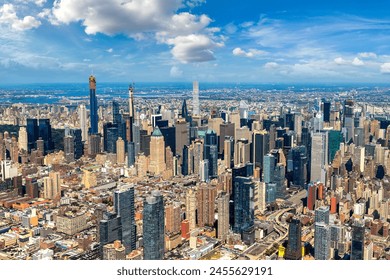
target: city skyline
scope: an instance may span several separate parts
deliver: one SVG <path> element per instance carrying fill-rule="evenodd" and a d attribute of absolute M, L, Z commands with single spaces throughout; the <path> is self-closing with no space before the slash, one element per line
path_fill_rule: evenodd
<path fill-rule="evenodd" d="M 69 0 L 55 1 L 35 0 L 23 1 L 7 1 L 0 6 L 0 55 L 2 59 L 0 73 L 3 78 L 0 83 L 82 82 L 84 76 L 92 73 L 98 77 L 104 77 L 103 82 L 135 81 L 150 82 L 170 82 L 199 80 L 203 82 L 286 83 L 326 82 L 339 83 L 385 83 L 390 72 L 390 49 L 387 44 L 389 38 L 390 19 L 386 13 L 390 5 L 385 1 L 377 1 L 375 6 L 365 1 L 344 1 L 340 3 L 314 3 L 305 0 L 290 2 L 281 0 L 270 3 L 229 1 L 229 5 L 222 5 L 213 1 L 194 0 L 184 1 L 176 0 L 130 1 L 79 1 Z"/>

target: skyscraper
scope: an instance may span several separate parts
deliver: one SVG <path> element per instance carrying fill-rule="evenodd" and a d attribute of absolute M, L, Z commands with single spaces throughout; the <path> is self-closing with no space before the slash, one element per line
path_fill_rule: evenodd
<path fill-rule="evenodd" d="M 351 250 L 351 260 L 363 260 L 364 258 L 365 229 L 364 222 L 360 221 L 355 221 L 355 223 L 352 227 L 352 231 Z"/>
<path fill-rule="evenodd" d="M 61 196 L 61 186 L 60 173 L 56 172 L 50 172 L 48 177 L 44 177 L 44 197 L 49 199 L 53 199 L 58 198 Z"/>
<path fill-rule="evenodd" d="M 92 74 L 89 78 L 90 99 L 90 129 L 89 133 L 92 134 L 97 134 L 98 132 L 98 103 L 96 95 L 96 80 L 95 78 Z"/>
<path fill-rule="evenodd" d="M 73 162 L 75 158 L 74 149 L 74 140 L 73 136 L 69 135 L 66 135 L 64 138 L 64 150 L 65 158 L 67 162 Z"/>
<path fill-rule="evenodd" d="M 120 136 L 116 142 L 117 162 L 119 164 L 124 164 L 125 162 L 125 143 L 124 141 Z"/>
<path fill-rule="evenodd" d="M 296 186 L 299 186 L 303 188 L 306 186 L 307 178 L 307 150 L 305 146 L 299 146 L 292 148 L 289 153 L 289 158 L 288 171 L 292 173 L 292 184 Z"/>
<path fill-rule="evenodd" d="M 27 128 L 22 126 L 19 130 L 19 136 L 18 141 L 19 149 L 21 150 L 28 151 L 28 139 Z"/>
<path fill-rule="evenodd" d="M 132 117 L 132 122 L 134 122 L 135 115 L 134 104 L 134 84 L 129 86 L 129 115 L 131 119 Z"/>
<path fill-rule="evenodd" d="M 263 130 L 264 131 L 254 131 L 253 136 L 252 142 L 253 144 L 253 161 L 255 165 L 255 167 L 260 167 L 261 170 L 263 170 L 263 159 L 265 155 L 269 152 L 269 143 L 270 139 L 269 138 L 269 134 L 267 131 Z"/>
<path fill-rule="evenodd" d="M 52 134 L 50 120 L 48 119 L 39 119 L 39 136 L 44 142 L 44 152 L 45 154 L 48 152 L 53 150 L 54 148 L 54 144 L 52 138 Z"/>
<path fill-rule="evenodd" d="M 122 231 L 122 242 L 126 249 L 126 254 L 130 253 L 130 252 L 136 248 L 136 234 L 134 212 L 134 185 L 124 185 L 114 192 L 114 207 L 115 211 L 120 219 Z"/>
<path fill-rule="evenodd" d="M 318 132 L 312 134 L 311 151 L 311 166 L 310 179 L 312 182 L 319 181 L 324 183 L 326 179 L 326 168 L 328 164 L 328 132 Z"/>
<path fill-rule="evenodd" d="M 165 242 L 165 237 L 164 232 L 165 228 L 164 207 L 163 196 L 158 190 L 154 190 L 151 195 L 144 200 L 143 221 L 143 231 L 144 253 L 144 260 L 161 260 L 164 258 Z"/>
<path fill-rule="evenodd" d="M 218 169 L 217 164 L 218 159 L 217 138 L 215 131 L 209 129 L 206 133 L 205 139 L 204 150 L 204 159 L 207 159 L 209 164 L 209 176 L 211 179 L 217 177 Z"/>
<path fill-rule="evenodd" d="M 301 235 L 302 235 L 301 230 L 301 223 L 299 219 L 292 219 L 290 223 L 289 224 L 288 239 L 288 243 L 285 256 L 285 259 L 292 260 L 299 260 L 302 258 L 302 254 Z"/>
<path fill-rule="evenodd" d="M 202 227 L 206 225 L 209 226 L 213 226 L 214 224 L 214 220 L 215 213 L 214 213 L 216 193 L 217 193 L 216 188 L 216 186 L 209 183 L 201 183 L 199 188 L 198 191 L 198 223 L 200 227 Z"/>
<path fill-rule="evenodd" d="M 82 141 L 84 142 L 88 140 L 88 128 L 87 115 L 86 108 L 84 104 L 81 104 L 78 110 L 80 127 L 82 132 Z"/>
<path fill-rule="evenodd" d="M 192 115 L 197 116 L 201 115 L 200 114 L 199 93 L 199 85 L 198 81 L 194 81 L 193 84 L 193 110 Z"/>
<path fill-rule="evenodd" d="M 329 206 L 321 206 L 315 210 L 315 226 L 314 241 L 315 259 L 320 260 L 328 260 L 330 257 L 330 238 L 329 215 Z"/>
<path fill-rule="evenodd" d="M 162 172 L 166 170 L 165 159 L 165 147 L 164 138 L 159 128 L 155 127 L 151 137 L 150 148 L 150 160 L 149 171 L 153 174 L 157 175 L 162 174 Z"/>
<path fill-rule="evenodd" d="M 218 208 L 218 237 L 222 242 L 226 241 L 228 233 L 229 233 L 229 196 L 226 192 L 222 192 L 219 196 L 217 200 Z"/>
<path fill-rule="evenodd" d="M 38 120 L 36 119 L 27 119 L 27 128 L 28 148 L 28 152 L 35 148 L 36 141 L 39 139 L 39 133 Z"/>

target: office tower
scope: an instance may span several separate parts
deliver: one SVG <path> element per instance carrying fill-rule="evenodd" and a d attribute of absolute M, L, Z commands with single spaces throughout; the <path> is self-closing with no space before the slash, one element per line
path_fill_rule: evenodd
<path fill-rule="evenodd" d="M 186 176 L 193 173 L 188 169 L 190 168 L 189 165 L 190 160 L 189 155 L 189 149 L 187 145 L 185 145 L 183 149 L 182 158 L 181 174 L 185 176 Z"/>
<path fill-rule="evenodd" d="M 363 260 L 364 258 L 365 233 L 365 229 L 364 222 L 362 221 L 355 221 L 354 225 L 352 226 L 352 230 L 351 251 L 351 260 Z"/>
<path fill-rule="evenodd" d="M 68 135 L 64 137 L 64 148 L 65 160 L 68 162 L 73 162 L 75 158 L 75 154 L 74 151 L 75 149 L 74 140 L 73 136 L 69 135 Z"/>
<path fill-rule="evenodd" d="M 264 179 L 266 191 L 266 202 L 269 203 L 273 202 L 276 200 L 276 196 L 277 188 L 275 180 L 275 169 L 277 165 L 277 161 L 274 155 L 270 154 L 268 154 L 264 156 L 263 166 L 264 164 Z"/>
<path fill-rule="evenodd" d="M 222 192 L 219 196 L 217 200 L 218 214 L 218 239 L 219 239 L 223 242 L 225 242 L 229 233 L 229 194 L 225 192 Z"/>
<path fill-rule="evenodd" d="M 344 104 L 343 121 L 343 126 L 346 130 L 346 133 L 345 142 L 349 142 L 352 137 L 353 139 L 354 133 L 354 102 L 351 100 L 345 100 Z"/>
<path fill-rule="evenodd" d="M 176 233 L 180 232 L 181 224 L 181 206 L 180 202 L 173 202 L 173 203 L 165 207 L 165 224 L 166 232 L 171 233 Z"/>
<path fill-rule="evenodd" d="M 100 144 L 101 142 L 101 138 L 99 134 L 93 134 L 88 136 L 88 154 L 90 157 L 94 157 L 99 153 L 101 152 Z"/>
<path fill-rule="evenodd" d="M 98 103 L 96 95 L 96 81 L 95 77 L 91 75 L 89 78 L 90 99 L 90 127 L 89 134 L 97 134 L 98 132 L 98 119 L 99 121 L 98 112 Z"/>
<path fill-rule="evenodd" d="M 307 172 L 307 150 L 305 146 L 298 146 L 291 149 L 289 155 L 289 163 L 290 161 L 292 166 L 288 166 L 288 170 L 289 168 L 292 173 L 292 184 L 296 186 L 299 186 L 303 188 L 306 186 Z"/>
<path fill-rule="evenodd" d="M 117 240 L 122 240 L 122 228 L 121 217 L 116 214 L 118 213 L 105 212 L 104 211 L 102 220 L 100 220 L 99 225 L 99 231 L 100 253 L 102 258 L 103 256 L 103 249 L 104 245 L 111 243 Z"/>
<path fill-rule="evenodd" d="M 340 144 L 343 140 L 343 137 L 341 132 L 336 130 L 329 130 L 328 133 L 328 160 L 330 164 L 333 160 L 335 156 L 337 151 L 340 150 Z"/>
<path fill-rule="evenodd" d="M 28 152 L 32 152 L 30 151 L 35 148 L 36 141 L 39 139 L 39 133 L 38 120 L 36 119 L 27 119 L 27 125 L 26 130 L 27 128 L 28 147 Z"/>
<path fill-rule="evenodd" d="M 157 175 L 162 174 L 162 172 L 166 170 L 165 159 L 165 147 L 164 138 L 159 128 L 157 127 L 156 127 L 153 132 L 151 137 L 150 148 L 150 158 L 149 171 L 153 174 Z"/>
<path fill-rule="evenodd" d="M 312 184 L 308 186 L 307 193 L 308 191 L 307 198 L 307 206 L 309 210 L 314 210 L 315 208 L 316 199 L 317 195 L 317 186 L 316 184 Z"/>
<path fill-rule="evenodd" d="M 204 159 L 207 159 L 209 164 L 209 175 L 210 179 L 216 178 L 218 174 L 218 168 L 217 164 L 218 162 L 217 137 L 215 131 L 209 130 L 208 129 L 205 136 L 204 153 Z"/>
<path fill-rule="evenodd" d="M 139 124 L 135 123 L 134 122 L 133 127 L 132 133 L 133 139 L 135 150 L 135 156 L 139 156 L 138 155 L 140 152 L 141 151 L 140 146 L 141 141 L 140 128 Z"/>
<path fill-rule="evenodd" d="M 224 145 L 224 150 L 223 148 L 224 154 L 224 158 L 225 168 L 229 169 L 233 167 L 234 165 L 234 138 L 230 136 L 226 136 L 225 138 Z"/>
<path fill-rule="evenodd" d="M 135 146 L 133 142 L 129 142 L 127 145 L 128 156 L 127 159 L 127 166 L 129 167 L 134 166 L 135 162 Z"/>
<path fill-rule="evenodd" d="M 289 222 L 288 239 L 288 244 L 286 250 L 285 256 L 284 258 L 288 260 L 298 260 L 302 259 L 302 253 L 301 236 L 302 234 L 301 223 L 299 219 L 292 219 L 290 223 Z"/>
<path fill-rule="evenodd" d="M 190 188 L 190 189 L 187 190 L 186 195 L 186 219 L 187 219 L 189 223 L 189 227 L 190 231 L 196 228 L 196 215 L 197 203 L 196 196 L 197 198 L 196 192 L 195 190 Z"/>
<path fill-rule="evenodd" d="M 330 113 L 331 103 L 327 101 L 323 101 L 322 105 L 322 109 L 321 110 L 323 114 L 323 120 L 324 122 L 328 122 L 329 124 L 330 120 Z"/>
<path fill-rule="evenodd" d="M 184 98 L 181 111 L 181 117 L 187 121 L 185 122 L 190 122 L 191 120 L 188 112 L 186 100 Z"/>
<path fill-rule="evenodd" d="M 182 152 L 185 145 L 189 145 L 189 124 L 184 120 L 186 119 L 181 118 L 176 121 L 175 126 L 176 133 L 175 137 L 176 141 L 176 147 L 175 155 L 180 155 L 178 156 L 182 157 Z M 181 163 L 182 159 L 180 159 Z"/>
<path fill-rule="evenodd" d="M 200 161 L 200 167 L 199 171 L 200 179 L 201 182 L 208 182 L 209 180 L 209 163 L 207 159 Z"/>
<path fill-rule="evenodd" d="M 25 127 L 20 127 L 19 130 L 19 135 L 18 142 L 20 151 L 21 150 L 28 151 L 28 139 L 27 128 Z"/>
<path fill-rule="evenodd" d="M 214 224 L 215 218 L 215 212 L 214 214 L 215 206 L 215 200 L 217 191 L 216 190 L 216 186 L 208 183 L 201 183 L 199 188 L 198 189 L 198 223 L 199 227 L 209 226 L 213 226 Z"/>
<path fill-rule="evenodd" d="M 109 153 L 116 153 L 116 141 L 118 140 L 119 136 L 118 125 L 116 124 L 111 123 L 107 123 L 103 125 L 104 139 L 104 151 L 108 152 Z"/>
<path fill-rule="evenodd" d="M 274 183 L 276 184 L 275 193 L 275 197 L 277 198 L 284 199 L 286 194 L 285 175 L 285 166 L 282 164 L 278 163 L 275 167 L 274 172 Z"/>
<path fill-rule="evenodd" d="M 124 141 L 120 136 L 116 142 L 116 150 L 117 160 L 117 164 L 124 164 L 125 162 L 125 143 Z"/>
<path fill-rule="evenodd" d="M 164 205 L 162 194 L 158 191 L 154 190 L 151 195 L 144 200 L 143 221 L 143 231 L 144 253 L 144 260 L 162 260 L 164 257 L 165 243 L 164 237 L 165 239 L 164 230 L 165 230 Z"/>
<path fill-rule="evenodd" d="M 122 242 L 126 249 L 126 254 L 130 253 L 130 252 L 136 248 L 136 234 L 134 213 L 135 209 L 134 202 L 134 185 L 124 185 L 114 192 L 114 209 L 118 217 L 120 217 L 122 234 Z"/>
<path fill-rule="evenodd" d="M 245 164 L 248 162 L 250 162 L 250 153 L 251 149 L 250 148 L 250 144 L 247 139 L 238 139 L 236 142 L 234 153 L 234 164 L 237 165 Z"/>
<path fill-rule="evenodd" d="M 220 125 L 220 129 L 219 148 L 219 154 L 224 154 L 224 142 L 226 138 L 227 137 L 229 136 L 234 139 L 235 135 L 235 125 L 232 123 L 224 123 Z"/>
<path fill-rule="evenodd" d="M 255 165 L 255 167 L 260 167 L 261 170 L 263 170 L 263 159 L 265 155 L 269 152 L 269 142 L 270 140 L 268 132 L 265 130 L 262 131 L 255 131 L 254 130 L 252 144 L 253 142 L 253 161 Z"/>
<path fill-rule="evenodd" d="M 249 116 L 248 112 L 249 114 L 249 106 L 246 101 L 242 100 L 241 100 L 239 104 L 239 107 L 240 119 L 248 119 Z"/>
<path fill-rule="evenodd" d="M 174 127 L 168 127 L 168 125 L 164 126 L 159 126 L 159 128 L 164 138 L 165 147 L 170 147 L 171 151 L 175 152 L 176 150 L 176 128 Z"/>
<path fill-rule="evenodd" d="M 193 108 L 192 115 L 195 116 L 199 116 L 200 114 L 199 94 L 199 85 L 198 81 L 194 81 L 193 84 Z"/>
<path fill-rule="evenodd" d="M 254 185 L 251 177 L 244 177 L 236 176 L 233 181 L 234 197 L 234 219 L 233 232 L 241 234 L 243 241 L 247 244 L 252 244 L 254 240 L 254 234 L 253 230 L 254 222 Z"/>
<path fill-rule="evenodd" d="M 86 108 L 84 104 L 81 104 L 79 107 L 78 111 L 79 117 L 80 128 L 82 132 L 82 141 L 84 142 L 88 140 L 88 128 L 87 113 Z"/>
<path fill-rule="evenodd" d="M 84 148 L 83 146 L 82 137 L 82 131 L 81 129 L 73 128 L 71 130 L 70 128 L 65 136 L 71 136 L 73 137 L 74 155 L 74 159 L 78 159 L 82 157 Z"/>
<path fill-rule="evenodd" d="M 62 197 L 61 196 L 61 186 L 60 173 L 56 172 L 50 172 L 48 177 L 44 177 L 44 197 L 48 199 L 53 199 Z"/>
<path fill-rule="evenodd" d="M 365 147 L 356 147 L 354 148 L 353 161 L 354 165 L 356 166 L 361 173 L 363 173 L 365 169 Z"/>
<path fill-rule="evenodd" d="M 157 122 L 161 120 L 162 120 L 162 115 L 160 114 L 152 114 L 151 117 L 151 125 L 152 127 L 156 127 L 157 126 Z"/>
<path fill-rule="evenodd" d="M 112 115 L 113 119 L 112 120 L 114 124 L 120 124 L 122 121 L 122 117 L 120 113 L 120 107 L 118 102 L 114 100 L 113 100 L 111 104 L 112 106 Z"/>
<path fill-rule="evenodd" d="M 311 149 L 311 162 L 310 181 L 314 182 L 319 181 L 325 183 L 326 179 L 326 170 L 328 163 L 328 132 L 317 132 L 312 134 Z"/>

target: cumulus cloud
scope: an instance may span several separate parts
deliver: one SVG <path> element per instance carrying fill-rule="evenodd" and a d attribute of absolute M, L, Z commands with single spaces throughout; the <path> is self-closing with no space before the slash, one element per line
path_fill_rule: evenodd
<path fill-rule="evenodd" d="M 390 74 L 390 63 L 383 63 L 380 67 L 380 69 L 381 73 L 388 74 Z"/>
<path fill-rule="evenodd" d="M 279 64 L 275 62 L 267 62 L 264 66 L 264 68 L 269 69 L 274 69 L 278 68 Z"/>
<path fill-rule="evenodd" d="M 174 78 L 182 77 L 183 73 L 183 72 L 179 67 L 175 66 L 173 66 L 170 70 L 170 76 Z"/>
<path fill-rule="evenodd" d="M 4 5 L 0 7 L 0 24 L 10 25 L 12 29 L 19 31 L 29 30 L 30 29 L 39 27 L 42 23 L 32 16 L 26 16 L 22 18 L 19 18 L 16 13 L 15 8 L 13 4 L 4 4 Z"/>
<path fill-rule="evenodd" d="M 217 43 L 205 35 L 200 35 L 193 34 L 186 36 L 179 36 L 168 40 L 167 42 L 169 45 L 173 45 L 172 52 L 173 56 L 180 61 L 184 63 L 199 62 L 203 62 L 213 60 L 215 59 L 213 49 L 223 46 L 223 43 Z"/>
<path fill-rule="evenodd" d="M 363 58 L 377 58 L 377 55 L 375 53 L 371 52 L 361 52 L 363 53 L 359 53 L 358 56 L 358 57 Z"/>
<path fill-rule="evenodd" d="M 234 56 L 240 56 L 250 58 L 252 58 L 259 55 L 263 55 L 267 53 L 267 52 L 261 50 L 253 49 L 249 49 L 248 51 L 244 51 L 244 50 L 238 47 L 232 51 L 232 52 Z"/>
<path fill-rule="evenodd" d="M 112 53 L 113 52 L 113 48 L 110 48 L 106 50 L 108 53 Z"/>
<path fill-rule="evenodd" d="M 202 4 L 205 1 L 199 0 L 186 1 L 180 0 L 151 0 L 147 1 L 141 0 L 124 1 L 114 0 L 86 0 L 82 1 L 76 0 L 56 0 L 53 5 L 52 16 L 47 17 L 54 24 L 69 24 L 73 22 L 80 22 L 85 28 L 85 32 L 90 35 L 100 33 L 108 35 L 124 34 L 137 40 L 141 40 L 154 36 L 158 42 L 172 46 L 171 52 L 174 58 L 184 63 L 193 62 L 201 62 L 215 59 L 213 52 L 215 48 L 223 45 L 221 37 L 214 35 L 221 30 L 209 27 L 212 20 L 206 15 L 195 15 L 188 12 L 183 12 L 177 13 L 184 5 L 188 7 L 194 7 Z"/>
<path fill-rule="evenodd" d="M 364 64 L 364 62 L 357 57 L 355 57 L 352 62 L 352 65 L 357 66 L 363 66 Z"/>
<path fill-rule="evenodd" d="M 341 57 L 338 57 L 334 59 L 334 62 L 338 65 L 344 65 L 348 63 L 346 60 Z"/>

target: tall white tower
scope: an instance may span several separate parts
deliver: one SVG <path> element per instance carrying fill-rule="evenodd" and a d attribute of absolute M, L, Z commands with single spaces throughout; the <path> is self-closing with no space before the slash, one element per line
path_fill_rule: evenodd
<path fill-rule="evenodd" d="M 134 112 L 134 98 L 133 93 L 134 95 L 134 84 L 133 84 L 129 86 L 129 116 L 134 118 L 135 117 Z"/>
<path fill-rule="evenodd" d="M 22 150 L 27 151 L 28 149 L 28 137 L 26 127 L 20 127 L 19 132 L 19 140 L 18 138 L 19 149 Z"/>
<path fill-rule="evenodd" d="M 79 107 L 79 117 L 80 127 L 82 131 L 82 141 L 87 141 L 88 139 L 88 130 L 87 115 L 86 108 L 84 104 L 81 104 Z"/>
<path fill-rule="evenodd" d="M 200 115 L 199 102 L 199 85 L 198 81 L 194 81 L 193 84 L 193 110 L 192 115 L 196 115 L 198 116 Z"/>

